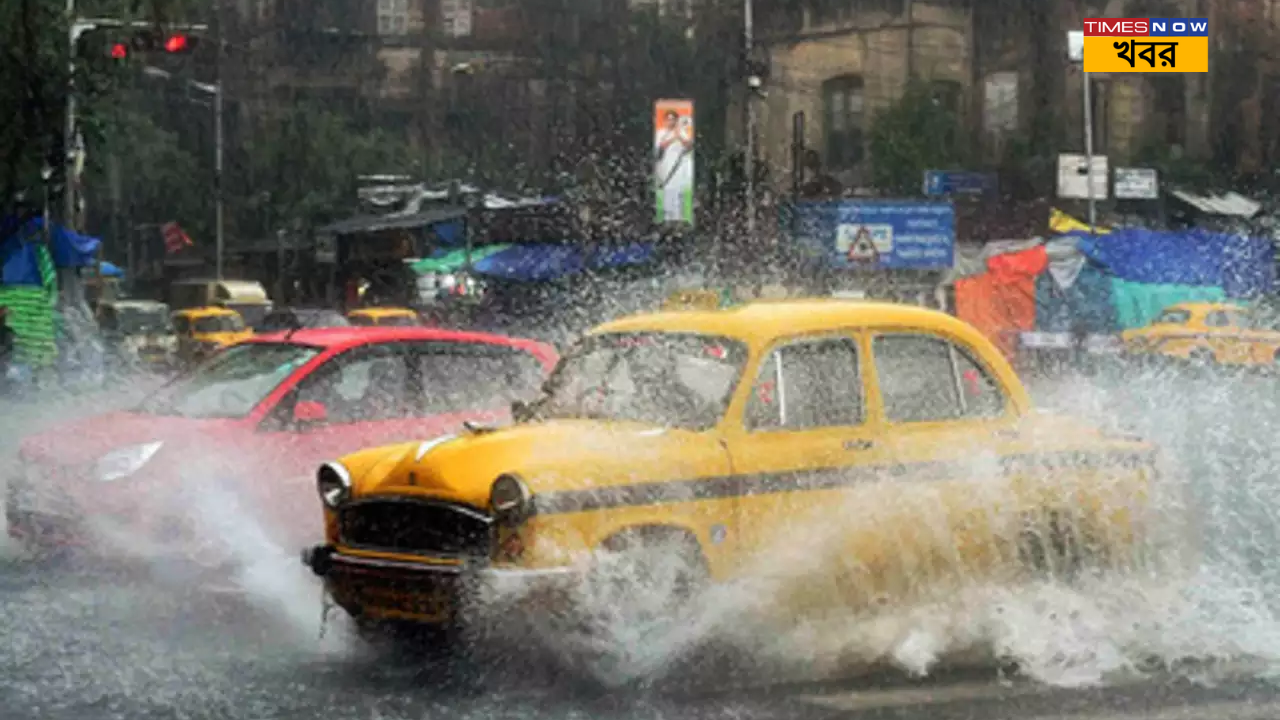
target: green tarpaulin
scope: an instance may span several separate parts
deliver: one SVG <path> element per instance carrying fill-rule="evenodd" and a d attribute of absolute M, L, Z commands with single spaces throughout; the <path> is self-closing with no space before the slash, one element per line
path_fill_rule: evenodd
<path fill-rule="evenodd" d="M 434 257 L 418 260 L 410 264 L 411 269 L 417 274 L 436 273 L 450 273 L 459 271 L 466 266 L 468 253 L 465 249 L 459 249 L 438 257 Z M 469 260 L 473 263 L 507 249 L 512 246 L 508 244 L 494 244 L 471 249 Z"/>
<path fill-rule="evenodd" d="M 53 364 L 57 356 L 55 323 L 56 273 L 50 253 L 46 247 L 40 246 L 38 250 L 38 262 L 43 286 L 27 285 L 0 285 L 0 305 L 8 308 L 7 324 L 15 332 L 17 357 L 19 362 L 35 367 L 46 367 Z"/>

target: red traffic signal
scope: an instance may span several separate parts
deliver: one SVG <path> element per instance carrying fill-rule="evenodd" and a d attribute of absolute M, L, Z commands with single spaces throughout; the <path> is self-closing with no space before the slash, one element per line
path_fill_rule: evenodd
<path fill-rule="evenodd" d="M 169 53 L 180 53 L 189 49 L 190 45 L 188 36 L 181 34 L 176 34 L 168 37 L 164 44 L 165 51 Z"/>
<path fill-rule="evenodd" d="M 127 58 L 129 50 L 127 44 L 120 42 L 111 44 L 110 55 L 113 59 L 122 60 Z"/>

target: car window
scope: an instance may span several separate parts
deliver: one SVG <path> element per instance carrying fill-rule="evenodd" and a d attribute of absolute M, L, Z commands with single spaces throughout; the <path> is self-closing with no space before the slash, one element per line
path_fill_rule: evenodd
<path fill-rule="evenodd" d="M 1190 313 L 1185 310 L 1165 310 L 1154 320 L 1152 324 L 1173 324 L 1178 325 L 1185 324 L 1190 318 Z"/>
<path fill-rule="evenodd" d="M 875 337 L 873 349 L 880 390 L 887 419 L 895 423 L 943 421 L 959 419 L 968 415 L 961 391 L 963 368 L 958 374 L 952 344 L 942 339 L 913 335 L 883 335 Z M 979 390 L 982 372 L 976 365 L 969 368 L 978 370 Z"/>
<path fill-rule="evenodd" d="M 366 327 L 373 326 L 376 324 L 373 319 L 366 315 L 352 315 L 347 318 L 349 322 L 352 326 L 361 327 Z"/>
<path fill-rule="evenodd" d="M 411 391 L 419 400 L 419 413 L 427 415 L 506 408 L 516 399 L 529 400 L 536 394 L 544 379 L 545 369 L 537 358 L 519 349 L 484 343 L 456 342 L 436 342 L 411 345 L 412 362 L 417 372 L 416 388 Z"/>
<path fill-rule="evenodd" d="M 175 333 L 184 335 L 190 333 L 190 320 L 185 316 L 174 316 L 172 321 Z"/>
<path fill-rule="evenodd" d="M 1229 327 L 1235 325 L 1236 314 L 1223 311 L 1210 312 L 1206 317 L 1205 322 L 1206 326 L 1213 327 Z"/>
<path fill-rule="evenodd" d="M 397 315 L 395 316 L 385 316 L 378 324 L 382 326 L 407 327 L 416 326 L 419 324 L 415 317 L 404 316 Z"/>
<path fill-rule="evenodd" d="M 414 404 L 408 393 L 408 367 L 403 349 L 390 346 L 379 346 L 346 352 L 330 360 L 302 383 L 296 400 L 322 403 L 326 408 L 330 423 L 345 423 L 404 418 L 414 414 Z"/>
<path fill-rule="evenodd" d="M 750 430 L 799 429 L 858 425 L 863 421 L 863 395 L 856 343 L 850 337 L 790 343 L 773 351 L 762 366 L 748 403 L 746 423 Z"/>
<path fill-rule="evenodd" d="M 961 398 L 965 417 L 996 417 L 1004 413 L 1007 404 L 1005 396 L 999 384 L 986 369 L 979 364 L 968 354 L 952 345 L 952 351 L 961 388 Z"/>

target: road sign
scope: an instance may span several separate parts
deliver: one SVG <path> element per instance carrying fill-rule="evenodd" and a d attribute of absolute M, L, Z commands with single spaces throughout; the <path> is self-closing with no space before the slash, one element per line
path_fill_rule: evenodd
<path fill-rule="evenodd" d="M 1138 168 L 1116 167 L 1114 175 L 1114 194 L 1117 199 L 1155 199 L 1159 198 L 1158 177 L 1156 169 L 1144 168 Z"/>
<path fill-rule="evenodd" d="M 1091 172 L 1085 155 L 1065 154 L 1059 154 L 1057 187 L 1059 197 L 1074 199 L 1089 199 L 1089 182 L 1092 181 L 1094 200 L 1106 200 L 1108 196 L 1108 157 L 1101 155 L 1092 156 L 1093 162 Z"/>
<path fill-rule="evenodd" d="M 964 171 L 950 171 L 928 170 L 924 172 L 923 194 L 927 196 L 942 196 L 952 194 L 981 194 L 994 192 L 997 186 L 997 179 L 996 174 Z"/>
<path fill-rule="evenodd" d="M 954 258 L 954 210 L 951 203 L 913 200 L 842 200 L 798 203 L 795 242 L 814 258 L 822 258 L 834 268 L 859 268 L 934 270 L 952 267 Z"/>

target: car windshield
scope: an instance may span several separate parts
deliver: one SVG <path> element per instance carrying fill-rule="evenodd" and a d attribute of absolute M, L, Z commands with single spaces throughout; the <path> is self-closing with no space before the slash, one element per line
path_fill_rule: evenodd
<path fill-rule="evenodd" d="M 198 318 L 194 320 L 192 324 L 193 332 L 202 334 L 206 333 L 237 332 L 243 331 L 246 327 L 243 319 L 238 315 L 217 315 Z"/>
<path fill-rule="evenodd" d="M 747 357 L 745 345 L 723 337 L 672 333 L 595 335 L 583 341 L 561 361 L 546 386 L 543 398 L 533 407 L 536 418 L 581 418 L 631 421 L 689 429 L 707 429 L 722 417 Z"/>
<path fill-rule="evenodd" d="M 374 326 L 376 324 L 373 319 L 366 315 L 351 315 L 348 319 L 351 326 L 364 327 Z"/>
<path fill-rule="evenodd" d="M 139 407 L 140 412 L 158 415 L 192 418 L 243 418 L 295 371 L 320 353 L 321 349 L 309 346 L 283 343 L 250 343 L 229 348 L 215 355 L 206 362 L 163 388 Z"/>
<path fill-rule="evenodd" d="M 114 309 L 110 316 L 110 320 L 104 324 L 107 328 L 126 335 L 159 334 L 164 334 L 172 332 L 168 319 L 168 313 L 163 308 L 151 309 L 120 307 Z"/>

